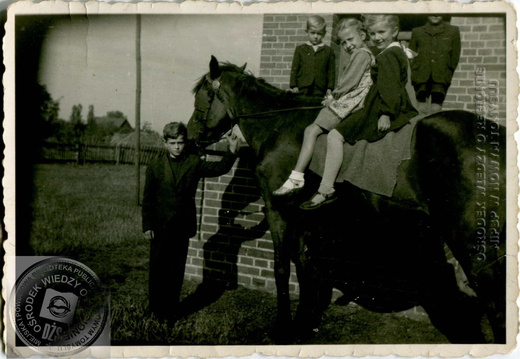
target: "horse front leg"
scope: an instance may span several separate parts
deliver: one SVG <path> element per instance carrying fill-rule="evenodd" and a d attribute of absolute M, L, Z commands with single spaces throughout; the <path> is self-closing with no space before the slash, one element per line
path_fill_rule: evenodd
<path fill-rule="evenodd" d="M 287 223 L 282 217 L 279 211 L 273 209 L 268 207 L 266 215 L 270 227 L 274 250 L 274 271 L 277 294 L 277 318 L 273 330 L 273 339 L 278 343 L 287 343 L 291 341 L 292 327 L 291 329 L 292 319 L 290 304 L 289 288 L 290 266 L 290 242 L 287 238 Z"/>

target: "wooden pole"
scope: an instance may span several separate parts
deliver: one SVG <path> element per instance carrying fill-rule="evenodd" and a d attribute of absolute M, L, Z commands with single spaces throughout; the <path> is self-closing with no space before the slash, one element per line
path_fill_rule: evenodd
<path fill-rule="evenodd" d="M 140 188 L 141 184 L 140 177 L 140 142 L 141 98 L 141 15 L 137 13 L 136 24 L 136 98 L 135 107 L 136 129 L 136 176 L 137 180 L 136 189 L 136 197 L 137 205 L 140 206 Z"/>

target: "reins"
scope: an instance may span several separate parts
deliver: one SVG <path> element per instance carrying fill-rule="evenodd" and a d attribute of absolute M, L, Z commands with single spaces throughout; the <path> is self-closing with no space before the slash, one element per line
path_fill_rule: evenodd
<path fill-rule="evenodd" d="M 221 84 L 220 83 L 219 78 L 212 80 L 207 74 L 206 78 L 208 82 L 209 80 L 215 93 L 215 96 L 224 106 L 228 115 L 231 119 L 262 116 L 273 114 L 298 110 L 307 110 L 320 109 L 325 107 L 323 105 L 315 106 L 307 106 L 287 108 L 260 112 L 245 114 L 240 114 L 238 115 L 234 114 L 232 110 L 226 105 L 225 100 L 222 96 L 220 92 L 220 88 Z"/>
<path fill-rule="evenodd" d="M 262 112 L 253 113 L 249 114 L 242 114 L 236 117 L 239 117 L 237 118 L 253 117 L 267 115 L 297 110 L 307 110 L 320 109 L 325 107 L 321 105 L 319 106 L 308 106 L 298 107 L 279 109 Z"/>

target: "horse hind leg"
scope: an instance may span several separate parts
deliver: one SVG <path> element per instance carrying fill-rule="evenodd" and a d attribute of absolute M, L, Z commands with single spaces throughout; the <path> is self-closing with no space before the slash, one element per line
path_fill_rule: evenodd
<path fill-rule="evenodd" d="M 505 343 L 505 292 L 506 288 L 505 275 L 505 192 L 505 182 L 501 182 L 496 193 L 497 200 L 491 200 L 489 190 L 481 186 L 477 180 L 479 160 L 485 159 L 480 152 L 490 153 L 492 149 L 476 145 L 475 140 L 475 120 L 473 115 L 463 112 L 456 112 L 453 118 L 447 113 L 420 122 L 416 129 L 416 139 L 415 158 L 418 176 L 418 182 L 423 195 L 428 201 L 434 235 L 444 239 L 463 269 L 471 286 L 477 294 L 480 305 L 486 313 L 493 330 L 494 343 Z M 491 228 L 499 234 L 497 242 L 492 244 L 487 235 Z M 505 181 L 504 165 L 503 159 L 499 159 L 500 180 Z"/>

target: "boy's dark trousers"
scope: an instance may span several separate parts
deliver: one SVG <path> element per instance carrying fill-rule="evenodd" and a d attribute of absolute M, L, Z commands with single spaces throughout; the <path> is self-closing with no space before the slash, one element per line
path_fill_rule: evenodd
<path fill-rule="evenodd" d="M 304 94 L 305 96 L 312 97 L 324 97 L 326 93 L 326 91 L 324 91 L 313 83 L 310 86 L 299 89 L 299 92 Z"/>
<path fill-rule="evenodd" d="M 184 278 L 185 266 L 189 244 L 189 238 L 178 235 L 174 229 L 165 233 L 155 232 L 154 238 L 151 242 L 150 253 L 149 288 L 149 297 L 150 309 L 159 319 L 172 319 L 178 314 L 179 306 L 179 298 Z"/>

